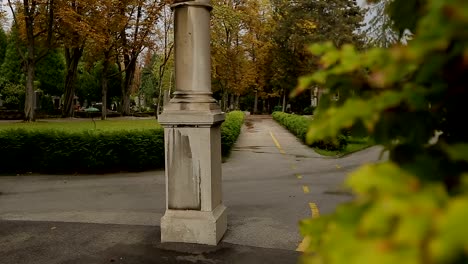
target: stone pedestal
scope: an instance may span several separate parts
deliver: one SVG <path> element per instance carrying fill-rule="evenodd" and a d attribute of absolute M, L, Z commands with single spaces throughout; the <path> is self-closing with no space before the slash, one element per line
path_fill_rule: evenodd
<path fill-rule="evenodd" d="M 224 114 L 212 96 L 211 89 L 210 36 L 210 13 L 211 7 L 208 0 L 192 0 L 188 1 L 175 1 L 173 8 L 175 12 L 175 55 L 176 91 L 173 98 L 164 108 L 163 114 L 159 116 L 159 121 L 165 129 L 166 185 L 166 211 L 161 220 L 161 242 L 178 242 L 216 245 L 221 239 L 227 228 L 226 208 L 222 203 L 221 172 L 221 141 L 220 126 L 224 119 Z"/>

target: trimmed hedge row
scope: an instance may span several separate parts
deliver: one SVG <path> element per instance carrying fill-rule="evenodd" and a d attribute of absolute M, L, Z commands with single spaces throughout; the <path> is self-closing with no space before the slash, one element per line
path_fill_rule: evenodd
<path fill-rule="evenodd" d="M 241 128 L 244 121 L 245 115 L 242 111 L 234 111 L 227 114 L 224 122 L 221 127 L 221 133 L 222 155 L 226 156 L 229 154 L 241 131 Z"/>
<path fill-rule="evenodd" d="M 131 131 L 113 131 L 101 132 L 97 131 L 77 132 L 67 132 L 55 130 L 36 130 L 29 131 L 20 129 L 0 131 L 0 172 L 19 172 L 63 173 L 86 172 L 99 173 L 121 171 L 138 171 L 164 167 L 164 134 L 163 129 L 137 130 Z"/>
<path fill-rule="evenodd" d="M 65 173 L 105 173 L 123 171 L 139 171 L 162 168 L 164 167 L 164 129 L 155 129 L 139 130 L 70 132 L 55 130 L 32 130 L 16 129 L 0 130 L 0 173 L 20 173 L 33 172 L 54 174 Z M 233 112 L 227 115 L 225 123 L 221 126 L 222 150 L 223 155 L 227 154 L 238 137 L 243 121 L 243 113 Z"/>
<path fill-rule="evenodd" d="M 333 151 L 337 150 L 341 150 L 345 148 L 347 144 L 346 137 L 341 135 L 336 138 L 329 138 L 325 140 L 321 140 L 313 142 L 310 144 L 306 143 L 306 137 L 308 129 L 312 120 L 308 117 L 280 112 L 274 112 L 272 115 L 273 119 L 283 126 L 287 129 L 302 141 L 308 145 L 312 147 L 315 147 L 320 149 Z"/>

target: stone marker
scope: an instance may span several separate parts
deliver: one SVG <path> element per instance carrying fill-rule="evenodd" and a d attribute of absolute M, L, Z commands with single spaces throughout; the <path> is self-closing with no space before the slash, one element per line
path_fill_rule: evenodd
<path fill-rule="evenodd" d="M 227 221 L 226 208 L 222 203 L 221 174 L 221 145 L 220 126 L 224 119 L 224 115 L 216 101 L 212 96 L 211 87 L 210 18 L 211 5 L 209 0 L 200 0 L 180 1 L 176 0 L 172 6 L 175 13 L 175 69 L 176 89 L 174 97 L 164 109 L 163 113 L 159 118 L 159 122 L 165 127 L 166 186 L 166 211 L 161 220 L 161 242 L 178 242 L 216 245 L 222 238 L 227 228 Z"/>

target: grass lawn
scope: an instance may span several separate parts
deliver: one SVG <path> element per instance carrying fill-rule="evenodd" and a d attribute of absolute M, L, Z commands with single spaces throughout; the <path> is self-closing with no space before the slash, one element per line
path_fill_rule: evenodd
<path fill-rule="evenodd" d="M 73 131 L 73 132 L 80 131 L 94 130 L 95 129 L 101 131 L 123 130 L 146 129 L 153 129 L 161 127 L 155 119 L 125 119 L 113 120 L 111 119 L 103 121 L 94 119 L 94 123 L 92 119 L 80 120 L 68 120 L 65 119 L 61 120 L 50 120 L 44 121 L 39 120 L 35 122 L 0 122 L 0 130 L 7 129 L 18 129 L 20 128 L 30 130 L 47 130 L 52 129 L 56 130 Z"/>
<path fill-rule="evenodd" d="M 373 145 L 374 145 L 373 141 L 367 137 L 363 138 L 361 138 L 349 137 L 347 141 L 348 141 L 348 143 L 345 149 L 340 151 L 331 151 L 314 148 L 314 151 L 321 155 L 328 156 L 341 156 L 355 152 L 369 147 Z"/>

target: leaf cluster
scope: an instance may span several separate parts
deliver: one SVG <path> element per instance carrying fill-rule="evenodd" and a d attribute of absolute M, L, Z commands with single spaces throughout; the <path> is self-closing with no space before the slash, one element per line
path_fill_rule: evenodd
<path fill-rule="evenodd" d="M 347 182 L 357 196 L 354 201 L 337 209 L 335 213 L 317 220 L 307 220 L 302 223 L 302 232 L 310 240 L 309 248 L 303 260 L 307 263 L 465 263 L 468 259 L 468 236 L 463 225 L 468 219 L 468 185 L 468 129 L 464 123 L 464 112 L 468 91 L 464 80 L 468 70 L 467 56 L 468 52 L 468 3 L 458 0 L 444 0 L 413 1 L 394 0 L 389 14 L 400 33 L 407 29 L 414 33 L 414 37 L 406 45 L 398 44 L 387 49 L 374 47 L 362 53 L 349 44 L 337 49 L 332 43 L 311 45 L 310 52 L 320 58 L 320 69 L 300 79 L 296 93 L 317 84 L 331 93 L 337 90 L 354 90 L 353 95 L 343 103 L 317 109 L 314 120 L 307 133 L 308 142 L 338 135 L 342 129 L 358 126 L 365 128 L 372 137 L 389 152 L 389 160 L 378 164 L 365 166 L 352 174 Z"/>

